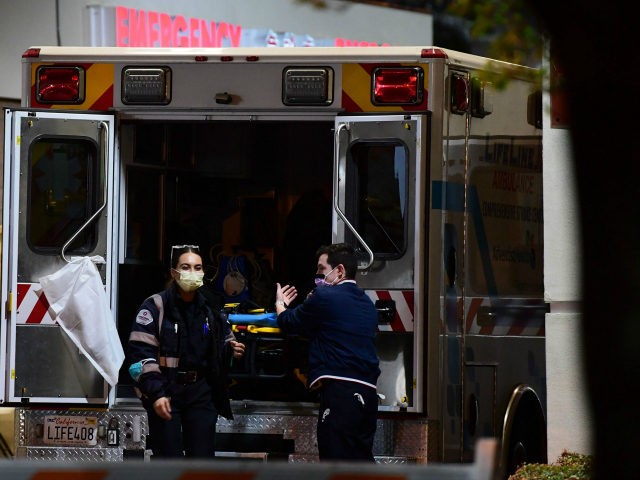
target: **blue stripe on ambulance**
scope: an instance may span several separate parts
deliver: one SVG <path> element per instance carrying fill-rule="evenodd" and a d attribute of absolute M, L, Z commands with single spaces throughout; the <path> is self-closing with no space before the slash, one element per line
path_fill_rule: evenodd
<path fill-rule="evenodd" d="M 475 186 L 469 186 L 468 193 L 469 214 L 473 220 L 476 231 L 479 252 L 481 256 L 484 271 L 487 284 L 487 289 L 490 297 L 497 297 L 497 288 L 491 262 L 488 242 L 481 212 L 477 189 Z M 437 210 L 442 210 L 462 213 L 464 210 L 464 185 L 457 183 L 438 181 L 432 181 L 432 209 Z"/>

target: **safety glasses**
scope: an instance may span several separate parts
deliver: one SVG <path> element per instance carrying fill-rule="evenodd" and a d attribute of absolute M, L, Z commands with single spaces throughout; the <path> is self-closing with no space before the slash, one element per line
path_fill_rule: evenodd
<path fill-rule="evenodd" d="M 199 246 L 197 245 L 190 245 L 184 244 L 186 245 L 175 245 L 171 247 L 173 249 L 171 250 L 178 249 L 194 249 L 199 250 Z"/>
<path fill-rule="evenodd" d="M 171 248 L 171 256 L 170 261 L 173 266 L 174 252 L 178 251 L 179 253 L 178 255 L 182 254 L 185 251 L 190 250 L 195 252 L 199 254 L 200 250 L 198 245 L 190 245 L 186 244 L 182 245 L 173 245 Z"/>

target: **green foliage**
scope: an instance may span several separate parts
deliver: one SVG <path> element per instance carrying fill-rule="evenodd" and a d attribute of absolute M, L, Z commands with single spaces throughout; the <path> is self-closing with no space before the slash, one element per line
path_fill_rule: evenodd
<path fill-rule="evenodd" d="M 542 58 L 542 54 L 544 50 L 544 39 L 541 27 L 528 5 L 528 0 L 452 0 L 447 9 L 448 14 L 465 18 L 471 22 L 470 32 L 471 36 L 477 39 L 489 39 L 490 42 L 486 56 L 512 63 L 537 66 Z"/>
<path fill-rule="evenodd" d="M 591 480 L 593 471 L 593 456 L 564 451 L 558 459 L 556 463 L 548 465 L 546 464 L 526 464 L 516 471 L 516 473 L 510 476 L 508 480 Z"/>
<path fill-rule="evenodd" d="M 544 76 L 545 72 L 540 68 L 545 50 L 545 39 L 543 30 L 529 6 L 529 0 L 452 0 L 447 9 L 448 14 L 466 19 L 469 23 L 471 37 L 486 42 L 487 46 L 483 55 L 492 59 L 510 63 L 535 67 L 527 73 L 531 80 L 540 85 Z M 488 67 L 485 71 L 478 73 L 481 79 L 492 83 L 496 89 L 504 89 L 512 77 L 510 67 L 491 60 Z"/>

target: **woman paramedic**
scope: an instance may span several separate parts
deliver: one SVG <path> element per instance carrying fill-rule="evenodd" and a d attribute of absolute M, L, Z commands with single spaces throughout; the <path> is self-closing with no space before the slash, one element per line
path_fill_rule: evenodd
<path fill-rule="evenodd" d="M 240 358 L 244 353 L 244 344 L 237 342 L 228 322 L 219 314 L 219 310 L 202 288 L 204 271 L 198 246 L 180 245 L 171 247 L 171 281 L 167 289 L 146 299 L 138 310 L 128 343 L 129 371 L 135 382 L 137 392 L 147 412 L 149 428 L 147 447 L 152 450 L 154 458 L 172 458 L 177 457 L 210 458 L 215 456 L 215 431 L 218 414 L 230 419 L 232 415 L 227 391 L 226 370 L 231 357 Z"/>

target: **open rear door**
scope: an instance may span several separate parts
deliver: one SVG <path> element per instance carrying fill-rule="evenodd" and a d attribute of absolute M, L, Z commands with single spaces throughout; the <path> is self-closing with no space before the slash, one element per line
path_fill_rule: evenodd
<path fill-rule="evenodd" d="M 425 204 L 426 172 L 426 150 L 424 146 L 428 116 L 424 115 L 389 115 L 337 117 L 335 126 L 336 144 L 334 175 L 334 242 L 346 242 L 354 245 L 360 257 L 358 284 L 365 289 L 379 311 L 378 353 L 381 360 L 382 373 L 378 383 L 378 392 L 384 395 L 380 409 L 395 410 L 422 411 L 422 393 L 421 376 L 423 349 L 421 339 L 423 302 L 422 297 L 424 262 L 423 250 L 426 245 L 426 218 L 420 206 Z"/>
<path fill-rule="evenodd" d="M 51 316 L 47 299 L 40 290 L 39 279 L 59 271 L 72 258 L 77 256 L 102 257 L 107 264 L 97 265 L 109 299 L 113 286 L 111 281 L 114 221 L 110 199 L 114 198 L 113 173 L 114 117 L 109 115 L 10 110 L 5 112 L 5 153 L 2 249 L 2 297 L 8 300 L 2 304 L 3 330 L 6 340 L 6 401 L 13 403 L 107 403 L 108 385 L 86 357 L 78 349 Z"/>

